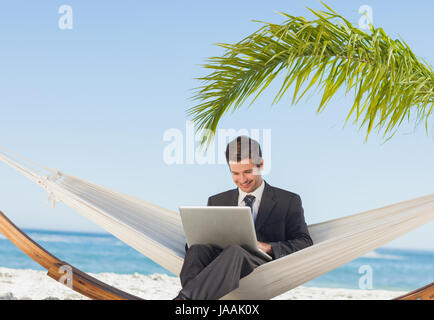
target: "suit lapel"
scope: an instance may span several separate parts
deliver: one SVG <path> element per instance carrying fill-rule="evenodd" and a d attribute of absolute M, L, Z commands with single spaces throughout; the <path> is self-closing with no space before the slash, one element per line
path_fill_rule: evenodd
<path fill-rule="evenodd" d="M 238 188 L 236 189 L 234 189 L 230 196 L 229 203 L 230 203 L 229 206 L 238 206 L 239 191 Z"/>
<path fill-rule="evenodd" d="M 255 223 L 255 229 L 257 233 L 269 216 L 276 202 L 275 203 L 274 196 L 273 188 L 264 181 L 265 184 L 257 217 Z"/>

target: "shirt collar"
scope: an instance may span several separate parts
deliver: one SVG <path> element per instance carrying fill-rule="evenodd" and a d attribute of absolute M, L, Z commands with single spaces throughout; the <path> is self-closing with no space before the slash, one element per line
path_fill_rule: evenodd
<path fill-rule="evenodd" d="M 252 192 L 248 193 L 245 192 L 238 188 L 239 193 L 239 197 L 238 204 L 242 204 L 241 203 L 244 199 L 246 195 L 251 195 L 255 196 L 256 202 L 259 203 L 260 201 L 264 190 L 265 184 L 264 180 L 262 178 L 262 182 L 260 186 Z"/>

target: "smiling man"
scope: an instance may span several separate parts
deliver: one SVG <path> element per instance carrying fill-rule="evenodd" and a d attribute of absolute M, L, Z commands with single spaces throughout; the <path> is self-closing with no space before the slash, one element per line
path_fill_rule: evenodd
<path fill-rule="evenodd" d="M 263 180 L 261 173 L 264 163 L 260 146 L 258 142 L 246 136 L 239 136 L 228 144 L 226 150 L 226 159 L 234 182 L 238 188 L 211 196 L 208 200 L 208 206 L 250 206 L 253 218 L 258 242 L 258 248 L 270 255 L 274 260 L 312 245 L 312 240 L 309 235 L 304 216 L 301 200 L 297 194 L 271 186 Z M 187 248 L 187 250 L 180 276 L 182 289 L 175 299 L 196 300 L 219 299 L 239 286 L 239 280 L 249 274 L 257 267 L 267 261 L 263 258 L 237 245 L 233 245 L 223 249 L 210 245 L 195 245 Z"/>

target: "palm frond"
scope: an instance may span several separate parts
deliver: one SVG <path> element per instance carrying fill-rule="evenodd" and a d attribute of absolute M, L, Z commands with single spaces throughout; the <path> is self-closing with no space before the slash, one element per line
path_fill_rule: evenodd
<path fill-rule="evenodd" d="M 320 11 L 309 9 L 317 18 L 311 21 L 285 13 L 281 13 L 287 20 L 282 24 L 266 23 L 257 31 L 235 44 L 218 44 L 226 50 L 221 57 L 211 57 L 203 67 L 211 70 L 210 74 L 198 79 L 203 83 L 196 91 L 192 99 L 198 103 L 187 111 L 187 116 L 192 116 L 198 130 L 204 130 L 202 144 L 211 140 L 223 115 L 230 110 L 237 110 L 249 97 L 253 97 L 252 102 L 260 95 L 279 74 L 286 70 L 286 74 L 273 102 L 278 103 L 289 89 L 293 88 L 292 103 L 296 103 L 308 92 L 315 89 L 323 93 L 317 112 L 323 111 L 328 103 L 340 88 L 346 88 L 346 93 L 353 91 L 355 99 L 347 115 L 345 123 L 353 116 L 360 127 L 366 126 L 366 140 L 374 127 L 384 131 L 384 136 L 397 130 L 404 119 L 410 119 L 410 112 L 414 110 L 418 122 L 425 121 L 425 127 L 428 132 L 428 119 L 432 112 L 434 103 L 434 75 L 432 67 L 418 59 L 405 42 L 398 39 L 394 40 L 387 36 L 383 29 L 372 27 L 369 33 L 360 30 L 324 4 L 328 10 Z"/>

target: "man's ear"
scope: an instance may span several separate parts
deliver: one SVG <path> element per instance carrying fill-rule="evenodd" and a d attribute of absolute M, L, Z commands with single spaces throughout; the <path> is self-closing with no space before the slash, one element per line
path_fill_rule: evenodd
<path fill-rule="evenodd" d="M 262 170 L 263 170 L 263 168 L 264 162 L 262 158 L 260 165 L 259 163 L 259 166 L 253 167 L 255 168 L 255 172 L 253 172 L 257 175 L 260 175 Z"/>
<path fill-rule="evenodd" d="M 227 161 L 228 168 L 230 172 L 231 173 L 232 173 L 230 164 L 232 163 L 228 162 Z"/>

